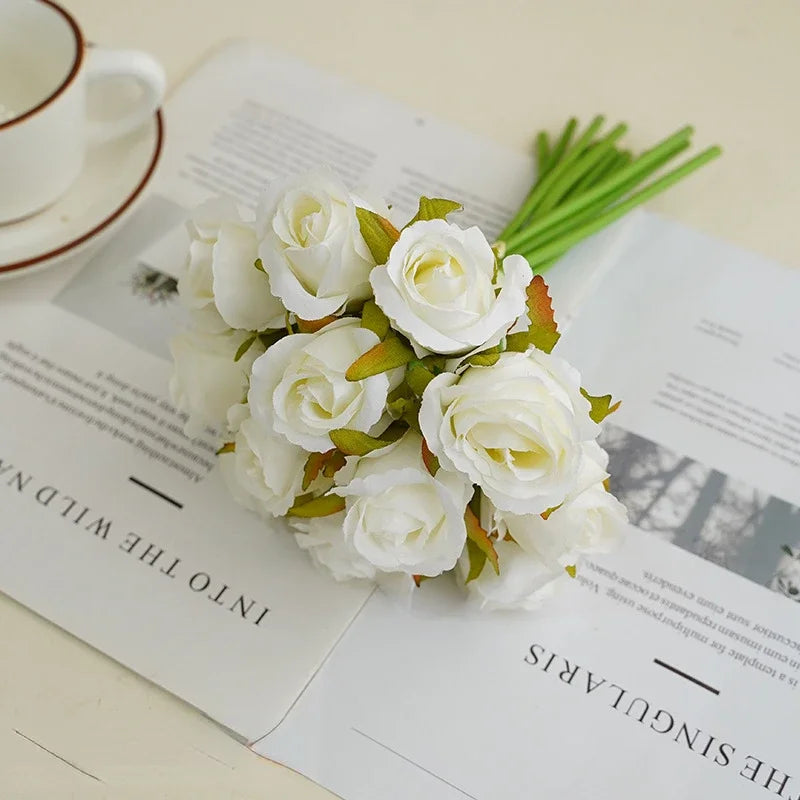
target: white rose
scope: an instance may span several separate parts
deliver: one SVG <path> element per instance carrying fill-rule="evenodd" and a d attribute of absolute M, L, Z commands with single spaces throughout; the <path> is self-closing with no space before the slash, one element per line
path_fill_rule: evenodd
<path fill-rule="evenodd" d="M 258 244 L 254 228 L 241 220 L 233 201 L 211 200 L 198 208 L 188 226 L 191 238 L 187 263 L 178 283 L 180 297 L 186 306 L 195 311 L 215 309 L 226 325 L 233 328 L 255 331 L 278 327 L 283 324 L 284 310 L 279 300 L 271 293 L 268 277 L 253 266 L 257 256 Z"/>
<path fill-rule="evenodd" d="M 527 353 L 505 352 L 492 367 L 468 367 L 461 374 L 443 373 L 432 380 L 424 391 L 419 419 L 427 443 L 444 468 L 465 473 L 498 508 L 519 514 L 540 513 L 563 502 L 575 485 L 582 456 L 582 444 L 597 437 L 598 427 L 589 417 L 590 405 L 580 393 L 580 377 L 576 370 L 559 358 L 531 348 Z"/>
<path fill-rule="evenodd" d="M 478 578 L 466 585 L 468 591 L 477 598 L 482 606 L 494 608 L 535 608 L 555 591 L 557 583 L 566 581 L 566 567 L 579 565 L 584 554 L 609 552 L 617 546 L 622 536 L 627 519 L 626 509 L 605 487 L 607 456 L 595 442 L 585 444 L 575 491 L 544 520 L 539 514 L 517 515 L 497 509 L 484 497 L 481 504 L 481 523 L 485 530 L 496 535 L 495 547 L 499 555 L 500 575 L 485 565 Z M 465 555 L 459 563 L 459 572 L 465 580 L 469 571 L 469 562 Z"/>
<path fill-rule="evenodd" d="M 308 552 L 315 564 L 326 569 L 338 581 L 357 579 L 374 580 L 376 572 L 375 567 L 361 557 L 344 537 L 343 526 L 345 514 L 341 513 L 310 519 L 289 517 L 289 523 L 295 532 L 295 540 L 300 547 Z"/>
<path fill-rule="evenodd" d="M 364 300 L 370 296 L 369 273 L 375 263 L 361 234 L 353 199 L 340 179 L 331 172 L 318 171 L 272 184 L 260 202 L 257 214 L 257 227 L 260 240 L 259 255 L 270 278 L 272 290 L 283 302 L 286 308 L 307 320 L 320 319 L 338 312 L 351 300 Z"/>
<path fill-rule="evenodd" d="M 345 538 L 359 555 L 379 570 L 386 572 L 401 572 L 411 575 L 436 576 L 454 566 L 466 543 L 465 508 L 473 488 L 459 475 L 439 470 L 435 479 L 426 469 L 421 458 L 422 441 L 418 434 L 410 431 L 397 444 L 372 453 L 359 459 L 352 459 L 336 476 L 337 487 L 332 490 L 346 499 L 346 514 L 343 527 Z"/>
<path fill-rule="evenodd" d="M 229 426 L 236 431 L 234 441 L 234 452 L 220 454 L 220 467 L 225 481 L 233 498 L 247 509 L 259 512 L 263 516 L 284 516 L 301 491 L 304 469 L 308 454 L 260 425 L 249 415 L 247 405 L 239 404 L 231 409 L 228 416 Z"/>
<path fill-rule="evenodd" d="M 551 564 L 563 567 L 579 563 L 581 555 L 607 553 L 614 550 L 621 541 L 627 519 L 627 511 L 624 505 L 605 488 L 604 481 L 609 477 L 605 469 L 608 457 L 596 442 L 584 446 L 584 452 L 576 488 L 559 507 L 549 514 L 546 520 L 537 515 L 521 518 L 520 522 L 508 514 L 504 515 L 509 532 L 522 547 L 530 552 L 535 551 Z"/>
<path fill-rule="evenodd" d="M 382 420 L 390 386 L 390 377 L 386 372 L 358 381 L 347 381 L 345 371 L 361 355 L 380 342 L 375 332 L 360 327 L 360 321 L 354 317 L 335 320 L 315 334 L 295 334 L 287 336 L 275 343 L 254 363 L 248 397 L 254 416 L 263 424 L 310 452 L 325 452 L 333 447 L 328 432 L 338 428 L 348 428 L 368 433 Z"/>
<path fill-rule="evenodd" d="M 495 257 L 487 240 L 477 226 L 464 230 L 443 220 L 418 221 L 404 230 L 392 248 L 385 268 L 375 269 L 369 274 L 376 302 L 392 321 L 395 328 L 406 334 L 417 347 L 443 354 L 464 353 L 479 347 L 495 345 L 525 310 L 526 288 L 532 277 L 530 266 L 521 255 L 513 255 L 505 258 L 500 269 L 495 272 Z"/>
<path fill-rule="evenodd" d="M 189 414 L 186 430 L 188 435 L 197 435 L 207 426 L 221 430 L 225 425 L 228 409 L 233 405 L 241 402 L 247 390 L 249 373 L 255 359 L 265 351 L 259 340 L 255 342 L 238 362 L 234 361 L 235 354 L 250 334 L 244 331 L 227 330 L 219 333 L 196 329 L 188 329 L 175 336 L 169 344 L 174 361 L 174 367 L 169 387 L 172 398 L 178 409 Z"/>
<path fill-rule="evenodd" d="M 604 481 L 609 477 L 604 468 L 605 454 L 597 444 L 585 445 L 575 489 L 562 504 L 549 513 L 545 519 L 539 514 L 519 515 L 495 509 L 485 502 L 492 519 L 486 521 L 502 539 L 507 532 L 527 553 L 539 558 L 556 573 L 560 573 L 565 567 L 578 564 L 583 555 L 612 552 L 620 542 L 627 519 L 627 509 L 605 488 Z"/>
<path fill-rule="evenodd" d="M 343 529 L 345 514 L 343 513 L 308 519 L 289 517 L 288 521 L 295 534 L 295 539 L 300 548 L 308 552 L 315 566 L 328 573 L 337 581 L 360 580 L 375 581 L 385 593 L 404 603 L 409 603 L 416 586 L 411 575 L 397 572 L 390 573 L 379 571 L 355 551 L 351 543 L 345 539 Z"/>
<path fill-rule="evenodd" d="M 499 558 L 500 574 L 496 574 L 489 564 L 485 564 L 479 576 L 465 585 L 471 597 L 481 608 L 489 610 L 505 610 L 518 609 L 533 610 L 554 593 L 557 579 L 567 576 L 563 569 L 554 571 L 539 558 L 526 552 L 515 542 L 500 540 L 494 543 Z M 458 574 L 465 581 L 470 569 L 466 551 L 458 561 Z"/>

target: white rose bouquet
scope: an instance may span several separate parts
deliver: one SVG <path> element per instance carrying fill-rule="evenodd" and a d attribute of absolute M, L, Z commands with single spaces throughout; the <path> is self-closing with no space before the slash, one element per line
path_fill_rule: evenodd
<path fill-rule="evenodd" d="M 221 434 L 220 467 L 235 499 L 265 517 L 286 517 L 301 548 L 338 580 L 364 579 L 409 592 L 426 579 L 452 572 L 481 605 L 488 608 L 532 607 L 551 592 L 557 580 L 573 576 L 582 554 L 608 551 L 617 543 L 627 514 L 608 489 L 607 457 L 596 441 L 601 420 L 619 405 L 583 390 L 577 370 L 551 353 L 559 337 L 545 281 L 530 266 L 541 268 L 575 242 L 636 204 L 636 195 L 620 200 L 634 185 L 629 169 L 640 161 L 637 183 L 686 144 L 683 131 L 635 161 L 613 149 L 619 129 L 595 143 L 596 121 L 571 147 L 572 121 L 554 146 L 538 138 L 539 178 L 520 211 L 494 247 L 477 227 L 462 228 L 447 219 L 460 205 L 450 200 L 421 198 L 417 215 L 399 230 L 388 218 L 388 209 L 354 196 L 332 171 L 320 171 L 274 184 L 265 192 L 253 222 L 243 221 L 234 206 L 215 201 L 199 208 L 190 226 L 191 246 L 178 291 L 193 321 L 171 344 L 176 367 L 170 388 L 177 405 L 189 414 L 189 430 L 211 427 Z M 642 200 L 656 192 L 649 187 L 638 194 Z M 676 179 L 661 178 L 661 189 Z"/>

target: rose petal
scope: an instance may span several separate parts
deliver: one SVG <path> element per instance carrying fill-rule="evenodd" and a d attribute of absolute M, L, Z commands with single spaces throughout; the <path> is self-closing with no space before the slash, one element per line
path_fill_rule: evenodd
<path fill-rule="evenodd" d="M 282 314 L 283 309 L 279 300 L 271 293 L 268 277 L 253 266 L 257 256 L 257 241 L 253 229 L 241 223 L 225 223 L 220 226 L 218 237 L 212 253 L 213 293 L 215 302 L 221 316 L 230 327 L 253 331 L 265 330 L 270 320 Z"/>

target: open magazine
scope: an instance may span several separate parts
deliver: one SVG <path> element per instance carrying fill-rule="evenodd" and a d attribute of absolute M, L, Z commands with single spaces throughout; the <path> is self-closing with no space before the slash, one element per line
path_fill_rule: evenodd
<path fill-rule="evenodd" d="M 800 797 L 800 605 L 800 275 L 652 215 L 638 213 L 574 250 L 548 275 L 564 336 L 559 346 L 591 386 L 612 387 L 624 404 L 604 428 L 614 492 L 630 509 L 629 533 L 621 552 L 586 563 L 566 589 L 538 613 L 478 614 L 465 608 L 447 585 L 424 585 L 410 610 L 367 586 L 338 584 L 312 567 L 279 520 L 267 523 L 233 505 L 216 473 L 212 435 L 188 438 L 168 395 L 168 338 L 181 321 L 175 279 L 186 245 L 184 223 L 192 207 L 211 194 L 228 193 L 247 209 L 268 179 L 327 161 L 352 186 L 372 187 L 400 210 L 412 213 L 419 194 L 451 197 L 465 203 L 464 219 L 496 234 L 529 185 L 532 167 L 526 158 L 253 44 L 235 44 L 221 51 L 180 88 L 167 106 L 168 143 L 155 188 L 128 225 L 47 304 L 6 309 L 0 319 L 0 510 L 0 589 L 92 645 L 196 706 L 262 754 L 292 766 L 348 800 L 418 797 L 498 800 L 559 791 L 579 798 Z"/>

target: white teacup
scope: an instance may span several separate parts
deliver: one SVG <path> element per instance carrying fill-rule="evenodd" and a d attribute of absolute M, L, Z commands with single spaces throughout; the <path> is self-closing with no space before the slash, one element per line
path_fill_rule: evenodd
<path fill-rule="evenodd" d="M 46 207 L 62 196 L 81 173 L 87 144 L 119 137 L 134 130 L 150 118 L 162 101 L 165 85 L 164 69 L 151 57 L 139 51 L 110 50 L 88 46 L 73 16 L 51 0 L 0 0 L 0 224 L 28 216 Z M 134 78 L 142 88 L 140 100 L 122 118 L 99 121 L 87 120 L 87 88 L 95 81 L 122 77 Z"/>

